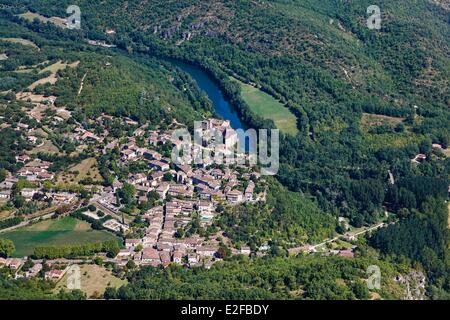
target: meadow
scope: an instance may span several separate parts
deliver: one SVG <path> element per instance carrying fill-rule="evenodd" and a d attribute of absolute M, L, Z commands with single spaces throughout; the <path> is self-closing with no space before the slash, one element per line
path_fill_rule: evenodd
<path fill-rule="evenodd" d="M 58 176 L 58 183 L 67 183 L 71 182 L 78 183 L 84 179 L 91 178 L 95 181 L 102 181 L 102 177 L 99 171 L 98 166 L 98 161 L 94 158 L 88 158 L 71 167 L 65 172 L 64 172 Z"/>
<path fill-rule="evenodd" d="M 293 113 L 280 102 L 270 95 L 249 84 L 246 84 L 234 78 L 231 78 L 240 84 L 242 97 L 249 106 L 252 111 L 263 118 L 272 120 L 278 129 L 287 134 L 296 135 L 298 131 L 297 126 L 297 119 Z"/>
<path fill-rule="evenodd" d="M 123 280 L 113 275 L 111 271 L 97 265 L 86 264 L 80 266 L 80 273 L 81 277 L 80 282 L 80 289 L 86 294 L 88 298 L 98 298 L 102 296 L 106 288 L 109 287 L 118 288 L 128 283 L 127 280 Z M 66 290 L 68 289 L 67 285 L 68 281 L 67 281 L 70 274 L 66 273 L 62 279 L 58 282 L 54 290 L 55 293 L 62 289 Z"/>
<path fill-rule="evenodd" d="M 71 217 L 65 217 L 57 220 L 47 220 L 12 231 L 0 235 L 0 238 L 6 238 L 13 241 L 16 248 L 13 257 L 21 257 L 33 254 L 34 247 L 39 246 L 56 246 L 80 244 L 108 241 L 117 238 L 106 231 L 101 231 L 93 230 L 87 222 L 81 221 Z"/>

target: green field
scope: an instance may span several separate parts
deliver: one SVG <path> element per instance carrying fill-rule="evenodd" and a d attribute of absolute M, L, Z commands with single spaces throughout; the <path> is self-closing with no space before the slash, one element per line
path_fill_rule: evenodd
<path fill-rule="evenodd" d="M 249 106 L 252 111 L 263 118 L 273 120 L 277 128 L 287 134 L 296 135 L 298 131 L 297 126 L 297 118 L 285 106 L 270 95 L 249 84 L 246 84 L 234 78 L 231 80 L 237 81 L 241 86 L 241 93 L 244 100 Z"/>
<path fill-rule="evenodd" d="M 117 238 L 106 231 L 99 231 L 91 229 L 89 224 L 71 217 L 65 217 L 58 220 L 47 220 L 9 232 L 0 235 L 0 238 L 6 238 L 11 240 L 15 243 L 16 250 L 13 257 L 21 257 L 31 255 L 35 246 L 54 246 L 80 244 L 105 241 Z"/>

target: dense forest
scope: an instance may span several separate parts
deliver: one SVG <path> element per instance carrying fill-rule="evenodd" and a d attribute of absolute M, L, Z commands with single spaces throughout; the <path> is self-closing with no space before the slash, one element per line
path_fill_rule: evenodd
<path fill-rule="evenodd" d="M 254 204 L 241 206 L 231 209 L 226 209 L 221 215 L 219 225 L 226 233 L 226 235 L 236 242 L 247 243 L 252 247 L 257 247 L 261 245 L 266 241 L 270 240 L 278 245 L 285 245 L 291 243 L 314 243 L 332 236 L 335 229 L 335 219 L 318 208 L 316 203 L 308 199 L 300 198 L 296 193 L 285 190 L 276 180 L 270 182 L 271 186 L 266 203 Z"/>
<path fill-rule="evenodd" d="M 369 239 L 369 243 L 375 248 L 379 248 L 381 252 L 388 255 L 403 256 L 407 257 L 413 261 L 420 262 L 427 272 L 430 283 L 429 290 L 429 295 L 434 298 L 448 299 L 450 288 L 450 266 L 448 260 L 448 211 L 447 204 L 438 198 L 429 197 L 420 203 L 419 209 L 413 209 L 410 213 L 407 209 L 400 212 L 402 217 L 399 222 L 377 232 Z"/>
<path fill-rule="evenodd" d="M 308 257 L 301 257 L 288 259 L 267 257 L 263 258 L 251 259 L 241 256 L 237 256 L 228 261 L 215 264 L 211 269 L 198 268 L 186 269 L 176 266 L 163 269 L 148 267 L 130 274 L 129 278 L 130 284 L 122 287 L 117 290 L 110 288 L 105 291 L 105 299 L 208 299 L 229 300 L 252 299 L 366 299 L 370 298 L 370 294 L 364 282 L 367 277 L 366 270 L 368 266 L 375 263 L 376 259 L 368 257 L 354 260 L 340 258 Z M 380 267 L 386 276 L 383 280 L 383 289 L 378 292 L 382 297 L 389 299 L 400 298 L 403 290 L 392 279 L 398 270 L 408 271 L 408 266 L 399 264 L 395 269 L 387 263 L 381 263 Z"/>

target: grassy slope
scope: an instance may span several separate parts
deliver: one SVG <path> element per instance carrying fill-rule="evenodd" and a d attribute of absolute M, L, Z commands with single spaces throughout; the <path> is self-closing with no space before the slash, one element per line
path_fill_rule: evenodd
<path fill-rule="evenodd" d="M 102 178 L 99 172 L 98 167 L 98 161 L 94 158 L 88 158 L 69 168 L 67 172 L 63 172 L 62 174 L 58 176 L 58 182 L 63 183 L 73 182 L 77 183 L 84 179 L 91 178 L 95 181 L 102 181 Z"/>
<path fill-rule="evenodd" d="M 120 279 L 116 277 L 109 271 L 97 265 L 83 265 L 80 267 L 81 279 L 81 290 L 86 293 L 88 298 L 95 294 L 103 294 L 106 288 L 109 287 L 118 288 L 123 285 L 127 285 L 127 281 Z M 69 275 L 70 274 L 66 273 L 63 278 L 59 281 L 54 290 L 55 293 L 59 292 L 62 288 L 63 289 L 67 290 L 67 280 Z"/>

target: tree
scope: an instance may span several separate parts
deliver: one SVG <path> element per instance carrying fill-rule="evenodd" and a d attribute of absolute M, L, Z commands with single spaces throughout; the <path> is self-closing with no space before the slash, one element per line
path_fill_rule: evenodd
<path fill-rule="evenodd" d="M 29 257 L 23 265 L 21 270 L 23 271 L 27 271 L 34 266 L 34 263 L 33 262 Z"/>
<path fill-rule="evenodd" d="M 97 265 L 102 266 L 103 264 L 103 258 L 99 256 L 96 256 L 93 260 L 93 262 Z"/>
<path fill-rule="evenodd" d="M 184 235 L 184 229 L 182 228 L 178 228 L 177 231 L 176 231 L 174 236 L 177 238 L 182 238 Z"/>
<path fill-rule="evenodd" d="M 218 257 L 222 259 L 224 259 L 230 256 L 231 254 L 231 250 L 226 246 L 222 244 L 218 249 L 217 252 Z"/>
<path fill-rule="evenodd" d="M 6 179 L 7 173 L 7 171 L 3 169 L 0 169 L 0 182 L 2 182 Z"/>
<path fill-rule="evenodd" d="M 427 140 L 424 140 L 420 143 L 419 148 L 421 153 L 428 154 L 432 151 L 432 141 L 429 139 L 425 139 Z"/>
<path fill-rule="evenodd" d="M 0 256 L 7 257 L 11 256 L 15 251 L 15 247 L 13 242 L 11 240 L 7 239 L 0 239 Z"/>
<path fill-rule="evenodd" d="M 10 91 L 8 93 L 7 92 L 5 96 L 4 96 L 6 100 L 13 101 L 17 100 L 16 99 L 16 96 L 14 92 Z"/>
<path fill-rule="evenodd" d="M 370 293 L 367 287 L 367 284 L 363 283 L 360 281 L 355 281 L 352 285 L 352 290 L 354 293 L 356 298 L 360 300 L 366 300 L 369 298 L 370 294 Z"/>
<path fill-rule="evenodd" d="M 117 291 L 116 289 L 111 287 L 107 287 L 105 290 L 104 294 L 104 298 L 107 300 L 117 299 Z"/>
<path fill-rule="evenodd" d="M 134 261 L 133 260 L 129 260 L 126 265 L 126 267 L 130 270 L 132 270 L 136 268 L 136 265 Z"/>
<path fill-rule="evenodd" d="M 129 204 L 133 201 L 134 197 L 136 194 L 136 190 L 134 186 L 130 184 L 126 183 L 124 183 L 123 187 L 117 192 L 123 203 L 128 204 Z"/>
<path fill-rule="evenodd" d="M 80 290 L 78 289 L 73 290 L 69 291 L 64 291 L 66 290 L 61 289 L 58 294 L 57 297 L 58 299 L 65 300 L 85 300 L 86 298 L 86 294 Z"/>
<path fill-rule="evenodd" d="M 107 253 L 107 257 L 110 258 L 115 258 L 120 251 L 120 248 L 117 246 L 109 248 L 108 252 Z"/>
<path fill-rule="evenodd" d="M 417 207 L 417 203 L 415 194 L 409 190 L 404 188 L 400 188 L 399 194 L 398 196 L 398 200 L 400 207 L 405 208 L 409 208 L 409 209 Z"/>
<path fill-rule="evenodd" d="M 163 176 L 163 180 L 168 182 L 173 180 L 173 175 L 169 172 L 165 173 Z"/>
<path fill-rule="evenodd" d="M 160 198 L 158 193 L 155 191 L 151 191 L 147 194 L 148 204 L 152 207 L 154 207 L 157 202 Z"/>
<path fill-rule="evenodd" d="M 25 203 L 25 198 L 23 196 L 19 195 L 15 195 L 13 201 L 14 206 L 19 209 L 23 207 Z"/>

